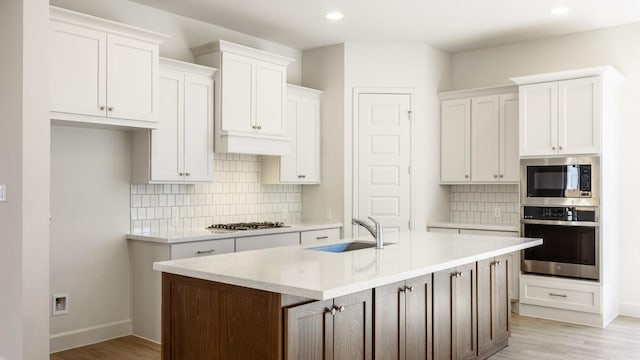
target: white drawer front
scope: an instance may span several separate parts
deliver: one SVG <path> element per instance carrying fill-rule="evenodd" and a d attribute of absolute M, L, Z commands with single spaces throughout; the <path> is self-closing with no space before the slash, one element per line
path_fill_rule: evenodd
<path fill-rule="evenodd" d="M 521 303 L 577 311 L 596 313 L 601 313 L 600 292 L 600 286 L 581 283 L 571 283 L 570 280 L 562 279 L 539 280 L 528 277 L 520 277 L 521 287 L 520 299 Z"/>
<path fill-rule="evenodd" d="M 243 237 L 236 239 L 236 252 L 284 246 L 297 245 L 300 243 L 300 234 L 298 231 L 293 233 L 288 233 L 268 235 Z"/>
<path fill-rule="evenodd" d="M 171 259 L 173 260 L 192 257 L 213 255 L 234 252 L 234 239 L 224 239 L 220 240 L 214 240 L 195 242 L 184 243 L 173 245 L 171 247 Z"/>
<path fill-rule="evenodd" d="M 459 233 L 459 229 L 455 228 L 446 228 L 434 227 L 430 227 L 428 228 L 429 232 L 433 232 L 448 233 L 457 234 Z"/>
<path fill-rule="evenodd" d="M 317 241 L 324 240 L 332 241 L 336 241 L 340 239 L 340 228 L 335 228 L 333 229 L 327 229 L 308 231 L 301 232 L 301 244 L 305 245 L 306 244 L 313 244 Z"/>
<path fill-rule="evenodd" d="M 507 231 L 486 230 L 466 229 L 460 229 L 460 234 L 476 235 L 489 236 L 515 237 L 519 236 L 519 232 Z"/>

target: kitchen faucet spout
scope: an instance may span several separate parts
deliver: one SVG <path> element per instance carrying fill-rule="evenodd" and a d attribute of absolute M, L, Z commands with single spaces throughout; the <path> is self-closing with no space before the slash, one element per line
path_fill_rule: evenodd
<path fill-rule="evenodd" d="M 371 225 L 366 221 L 354 218 L 352 220 L 352 225 L 359 225 L 366 229 L 374 238 L 376 241 L 376 249 L 383 249 L 384 245 L 383 240 L 383 225 L 371 217 L 367 218 L 372 221 L 374 225 Z"/>

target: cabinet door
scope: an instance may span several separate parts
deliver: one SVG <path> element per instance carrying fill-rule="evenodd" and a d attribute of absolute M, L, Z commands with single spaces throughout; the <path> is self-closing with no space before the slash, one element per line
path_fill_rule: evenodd
<path fill-rule="evenodd" d="M 453 341 L 452 344 L 452 359 L 475 359 L 477 355 L 477 329 L 476 284 L 476 264 L 473 263 L 455 268 L 458 276 L 452 277 L 451 298 L 452 314 L 451 312 Z"/>
<path fill-rule="evenodd" d="M 510 302 L 508 278 L 509 275 L 510 259 L 508 255 L 504 255 L 499 257 L 484 260 L 478 262 L 478 290 L 478 354 L 482 358 L 497 351 L 501 348 L 507 345 L 510 329 Z"/>
<path fill-rule="evenodd" d="M 209 79 L 186 75 L 184 83 L 184 169 L 186 176 L 185 180 L 190 181 L 211 181 L 213 177 L 213 111 L 212 107 L 213 95 L 213 82 Z"/>
<path fill-rule="evenodd" d="M 471 99 L 459 99 L 453 100 L 442 101 L 441 108 L 441 182 L 466 182 L 470 181 L 470 145 L 471 115 L 470 111 L 471 103 Z"/>
<path fill-rule="evenodd" d="M 333 316 L 330 312 L 333 306 L 333 300 L 327 300 L 323 301 L 319 301 L 284 309 L 284 318 L 285 334 L 284 338 L 285 356 L 285 360 L 318 360 L 333 359 Z"/>
<path fill-rule="evenodd" d="M 114 118 L 128 119 L 157 122 L 159 97 L 158 92 L 159 64 L 158 45 L 153 44 L 115 35 L 107 35 L 107 116 Z"/>
<path fill-rule="evenodd" d="M 300 244 L 300 232 L 294 232 L 292 233 L 287 233 L 270 235 L 252 236 L 237 238 L 236 241 L 236 252 L 276 247 L 294 245 Z"/>
<path fill-rule="evenodd" d="M 405 329 L 404 333 L 405 347 L 405 359 L 432 359 L 433 347 L 432 324 L 433 320 L 432 311 L 432 301 L 433 289 L 432 274 L 405 281 L 407 287 L 405 293 L 406 300 L 405 309 Z"/>
<path fill-rule="evenodd" d="M 558 148 L 560 154 L 596 154 L 600 151 L 600 77 L 592 77 L 558 82 L 559 100 L 559 128 L 558 133 L 559 139 Z"/>
<path fill-rule="evenodd" d="M 372 360 L 373 347 L 372 298 L 372 290 L 367 290 L 362 292 L 339 297 L 334 299 L 334 305 L 339 310 L 335 315 L 333 320 L 334 324 L 333 335 L 333 359 Z"/>
<path fill-rule="evenodd" d="M 259 133 L 263 134 L 284 136 L 286 134 L 285 113 L 286 91 L 286 67 L 261 61 L 257 61 L 256 80 L 256 117 L 255 123 L 259 128 Z"/>
<path fill-rule="evenodd" d="M 181 73 L 167 70 L 162 70 L 160 78 L 160 116 L 157 129 L 151 131 L 151 181 L 180 181 L 184 178 L 179 174 L 183 172 L 184 167 L 183 144 L 183 131 L 184 113 L 183 104 L 184 94 L 183 90 L 184 78 Z"/>
<path fill-rule="evenodd" d="M 299 114 L 300 98 L 297 96 L 291 96 L 287 99 L 286 110 L 287 132 L 289 137 L 291 138 L 291 152 L 287 155 L 280 157 L 280 182 L 298 182 L 300 179 L 297 167 L 298 161 L 297 149 L 298 139 L 297 133 L 298 129 L 297 123 Z"/>
<path fill-rule="evenodd" d="M 106 42 L 106 33 L 56 22 L 52 22 L 53 31 L 51 42 L 50 103 L 51 111 L 98 116 L 106 115 Z"/>
<path fill-rule="evenodd" d="M 225 131 L 257 132 L 254 128 L 255 105 L 254 101 L 256 94 L 255 84 L 256 60 L 242 56 L 230 53 L 222 53 L 221 80 L 221 121 L 220 130 Z"/>
<path fill-rule="evenodd" d="M 439 360 L 449 360 L 453 359 L 452 346 L 453 339 L 452 334 L 452 308 L 451 304 L 452 284 L 454 280 L 455 269 L 448 269 L 433 274 L 433 329 L 438 330 L 433 332 L 433 358 Z"/>
<path fill-rule="evenodd" d="M 558 85 L 556 81 L 551 83 L 545 83 L 519 86 L 519 93 L 520 104 L 519 109 L 519 130 L 520 136 L 519 147 L 521 156 L 553 155 L 557 153 L 558 123 Z"/>
<path fill-rule="evenodd" d="M 306 98 L 302 97 L 299 106 L 299 112 L 296 132 L 297 136 L 296 148 L 297 156 L 297 164 L 298 174 L 302 183 L 320 183 L 320 99 L 316 98 Z"/>
<path fill-rule="evenodd" d="M 374 289 L 375 302 L 374 311 L 375 325 L 374 332 L 375 354 L 376 359 L 406 359 L 406 350 L 405 346 L 407 333 L 406 332 L 406 315 L 405 281 L 395 283 L 379 287 Z"/>
<path fill-rule="evenodd" d="M 500 169 L 499 163 L 500 145 L 500 100 L 499 96 L 472 97 L 471 133 L 473 134 L 471 141 L 471 180 L 477 182 L 495 182 L 499 181 Z"/>
<path fill-rule="evenodd" d="M 500 165 L 499 176 L 500 181 L 511 182 L 519 182 L 519 159 L 518 140 L 519 136 L 518 131 L 518 97 L 516 93 L 509 95 L 500 95 L 500 150 L 499 161 Z"/>

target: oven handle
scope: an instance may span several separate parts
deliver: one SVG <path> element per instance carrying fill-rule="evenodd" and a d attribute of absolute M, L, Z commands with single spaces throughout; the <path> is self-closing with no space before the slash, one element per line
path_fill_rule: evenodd
<path fill-rule="evenodd" d="M 576 221 L 572 221 L 550 220 L 542 220 L 526 219 L 522 219 L 521 222 L 523 224 L 531 224 L 550 225 L 571 226 L 590 227 L 599 228 L 599 222 Z"/>

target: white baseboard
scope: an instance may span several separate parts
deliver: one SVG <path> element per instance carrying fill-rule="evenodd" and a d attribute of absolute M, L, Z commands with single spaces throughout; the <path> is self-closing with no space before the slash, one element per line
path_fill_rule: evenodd
<path fill-rule="evenodd" d="M 619 306 L 619 314 L 624 316 L 635 317 L 640 318 L 640 304 L 628 303 L 620 303 Z"/>
<path fill-rule="evenodd" d="M 74 330 L 50 335 L 50 353 L 53 353 L 78 347 L 92 344 L 132 334 L 132 324 L 131 319 L 127 319 L 119 321 L 101 325 Z"/>

